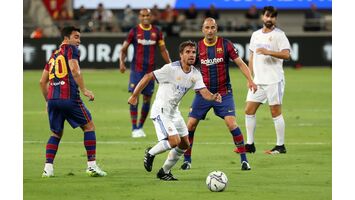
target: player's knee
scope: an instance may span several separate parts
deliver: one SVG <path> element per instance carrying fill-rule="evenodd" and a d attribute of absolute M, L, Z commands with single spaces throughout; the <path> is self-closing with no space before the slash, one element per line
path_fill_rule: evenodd
<path fill-rule="evenodd" d="M 170 136 L 168 140 L 171 147 L 172 148 L 174 148 L 179 145 L 181 141 L 180 136 L 179 138 L 177 134 L 175 138 L 175 136 L 171 137 Z"/>
<path fill-rule="evenodd" d="M 95 130 L 95 126 L 93 122 L 91 120 L 90 122 L 83 126 L 82 128 L 84 132 L 96 131 Z"/>

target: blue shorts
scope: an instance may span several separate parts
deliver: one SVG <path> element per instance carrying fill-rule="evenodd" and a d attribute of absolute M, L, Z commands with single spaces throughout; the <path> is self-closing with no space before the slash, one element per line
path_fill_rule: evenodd
<path fill-rule="evenodd" d="M 129 83 L 128 87 L 128 91 L 131 93 L 133 92 L 135 88 L 138 83 L 143 77 L 146 73 L 142 73 L 132 72 L 131 70 Z M 153 80 L 148 83 L 148 84 L 143 90 L 141 93 L 141 94 L 149 96 L 152 96 L 154 91 L 154 80 Z"/>
<path fill-rule="evenodd" d="M 208 101 L 203 98 L 201 94 L 197 93 L 196 94 L 192 104 L 189 115 L 189 117 L 192 117 L 196 119 L 201 120 L 205 119 L 206 116 L 208 112 L 211 108 L 213 108 L 215 115 L 219 116 L 220 118 L 224 119 L 225 116 L 235 116 L 235 106 L 233 97 L 232 93 L 229 93 L 223 96 L 222 97 L 222 102 L 220 103 L 213 101 Z"/>
<path fill-rule="evenodd" d="M 67 120 L 70 125 L 74 128 L 81 126 L 82 126 L 88 123 L 92 120 L 91 115 L 89 111 L 81 100 L 70 100 L 72 99 L 66 100 L 59 99 L 57 100 L 49 100 L 48 103 L 48 113 L 51 132 L 52 131 L 55 133 L 59 133 L 63 131 L 64 125 L 64 121 Z"/>

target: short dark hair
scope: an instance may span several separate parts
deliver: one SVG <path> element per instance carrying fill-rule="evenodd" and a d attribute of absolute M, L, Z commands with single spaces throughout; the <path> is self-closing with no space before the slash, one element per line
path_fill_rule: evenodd
<path fill-rule="evenodd" d="M 179 53 L 183 53 L 183 52 L 185 48 L 185 47 L 190 46 L 197 48 L 196 47 L 196 43 L 190 40 L 182 42 L 179 46 Z"/>
<path fill-rule="evenodd" d="M 68 27 L 64 27 L 61 31 L 61 35 L 63 40 L 64 40 L 64 37 L 70 37 L 71 33 L 74 31 L 80 32 L 80 29 L 73 26 L 66 26 Z"/>
<path fill-rule="evenodd" d="M 277 17 L 278 13 L 277 9 L 275 7 L 271 6 L 266 6 L 263 8 L 262 15 L 263 15 L 267 12 L 271 14 L 271 17 Z"/>

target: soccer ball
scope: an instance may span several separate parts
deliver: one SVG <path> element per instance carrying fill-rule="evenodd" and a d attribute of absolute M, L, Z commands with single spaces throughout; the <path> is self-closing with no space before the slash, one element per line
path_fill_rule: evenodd
<path fill-rule="evenodd" d="M 226 187 L 228 182 L 228 178 L 227 178 L 226 174 L 221 171 L 214 171 L 210 173 L 209 174 L 206 179 L 206 184 L 209 190 L 213 192 L 220 192 L 224 191 Z"/>

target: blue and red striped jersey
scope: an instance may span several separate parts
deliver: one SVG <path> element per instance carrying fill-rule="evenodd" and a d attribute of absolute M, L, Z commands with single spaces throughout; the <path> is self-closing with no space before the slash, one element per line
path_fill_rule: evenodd
<path fill-rule="evenodd" d="M 151 24 L 149 28 L 145 28 L 140 24 L 135 27 L 131 29 L 126 40 L 129 44 L 133 44 L 134 48 L 134 53 L 133 58 L 131 64 L 131 71 L 133 72 L 148 73 L 154 71 L 155 57 L 155 53 L 157 45 L 162 46 L 160 45 L 165 45 L 162 33 L 157 27 L 152 25 Z"/>
<path fill-rule="evenodd" d="M 238 58 L 238 54 L 232 43 L 228 40 L 221 37 L 217 37 L 215 44 L 207 44 L 203 39 L 198 42 L 197 49 L 198 55 L 198 60 L 201 65 L 201 73 L 203 77 L 203 80 L 208 89 L 213 93 L 217 92 L 224 95 L 231 91 L 231 86 L 229 72 L 229 60 Z"/>
<path fill-rule="evenodd" d="M 78 49 L 76 46 L 67 44 L 62 44 L 59 49 L 55 50 L 51 56 L 48 62 L 45 66 L 45 70 L 49 71 L 49 86 L 47 99 L 76 99 L 74 100 L 80 99 L 80 96 L 78 86 L 73 77 L 71 71 L 69 67 L 69 60 L 73 59 L 77 59 L 79 62 L 79 57 L 80 57 Z"/>

